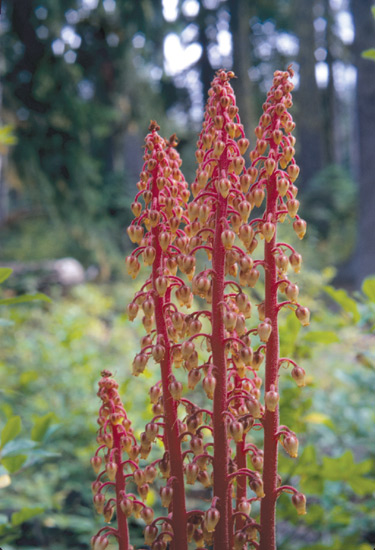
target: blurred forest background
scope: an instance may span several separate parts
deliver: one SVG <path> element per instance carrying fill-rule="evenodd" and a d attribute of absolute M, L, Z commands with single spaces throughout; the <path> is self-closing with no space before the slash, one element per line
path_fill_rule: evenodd
<path fill-rule="evenodd" d="M 238 77 L 234 82 L 241 118 L 251 142 L 273 72 L 292 64 L 296 73 L 293 114 L 296 124 L 296 159 L 302 170 L 298 182 L 302 216 L 308 221 L 307 241 L 299 245 L 305 264 L 300 284 L 314 315 L 311 329 L 303 336 L 291 317 L 283 318 L 284 351 L 300 359 L 311 376 L 303 394 L 287 379 L 283 394 L 284 420 L 302 435 L 302 457 L 293 463 L 281 456 L 282 475 L 299 483 L 308 496 L 310 514 L 298 522 L 287 499 L 280 501 L 279 550 L 343 550 L 349 548 L 372 550 L 375 540 L 375 470 L 374 355 L 375 292 L 375 64 L 368 51 L 375 47 L 375 20 L 372 0 L 43 0 L 3 0 L 0 27 L 0 266 L 13 268 L 13 276 L 0 275 L 4 288 L 0 324 L 0 421 L 2 425 L 0 479 L 0 543 L 3 549 L 86 549 L 97 524 L 91 507 L 89 458 L 95 447 L 95 386 L 102 368 L 111 368 L 118 374 L 126 404 L 138 418 L 139 430 L 150 415 L 146 386 L 140 391 L 141 380 L 129 380 L 130 365 L 142 330 L 141 323 L 130 326 L 123 313 L 135 286 L 124 277 L 123 260 L 129 245 L 124 231 L 132 216 L 130 209 L 142 163 L 142 145 L 150 119 L 157 119 L 164 137 L 177 132 L 186 180 L 193 181 L 195 169 L 194 148 L 209 84 L 217 68 L 233 69 Z M 45 291 L 53 303 L 11 304 L 18 293 Z M 137 542 L 142 528 L 135 521 L 133 531 Z"/>

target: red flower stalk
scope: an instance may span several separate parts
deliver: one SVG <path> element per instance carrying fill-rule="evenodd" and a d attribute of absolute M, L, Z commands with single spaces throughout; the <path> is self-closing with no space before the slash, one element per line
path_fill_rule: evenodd
<path fill-rule="evenodd" d="M 94 550 L 103 550 L 111 533 L 118 538 L 121 550 L 130 550 L 126 518 L 133 513 L 146 521 L 145 540 L 155 550 L 187 550 L 190 541 L 201 550 L 245 550 L 251 547 L 275 550 L 275 505 L 281 492 L 292 493 L 292 501 L 299 515 L 305 513 L 306 498 L 291 486 L 281 486 L 277 472 L 278 440 L 291 457 L 297 457 L 298 439 L 288 427 L 279 425 L 278 371 L 282 364 L 292 365 L 292 375 L 298 386 L 303 386 L 305 371 L 291 359 L 279 357 L 278 313 L 282 307 L 295 308 L 295 314 L 303 325 L 309 324 L 309 311 L 297 303 L 298 287 L 286 277 L 289 265 L 298 273 L 302 258 L 289 244 L 277 242 L 277 224 L 290 216 L 297 235 L 303 237 L 307 225 L 298 216 L 297 188 L 293 185 L 299 170 L 294 160 L 293 122 L 288 110 L 291 105 L 292 71 L 276 72 L 256 134 L 256 147 L 250 154 L 251 166 L 246 170 L 243 155 L 250 144 L 244 135 L 230 81 L 234 73 L 219 71 L 212 83 L 196 154 L 198 165 L 195 181 L 191 185 L 193 199 L 188 203 L 189 191 L 181 171 L 175 135 L 167 141 L 160 137 L 156 123 L 151 123 L 137 195 L 132 207 L 135 218 L 128 230 L 129 237 L 138 246 L 126 260 L 129 274 L 135 278 L 141 269 L 139 258 L 152 269 L 150 274 L 127 308 L 131 321 L 142 308 L 146 333 L 141 342 L 142 348 L 133 361 L 133 374 L 138 377 L 152 360 L 160 370 L 160 381 L 149 390 L 154 417 L 147 425 L 137 446 L 127 417 L 112 435 L 114 450 L 104 447 L 107 474 L 113 478 L 104 488 L 115 488 L 118 528 L 103 528 L 94 539 Z M 162 506 L 167 507 L 167 515 L 156 519 L 143 502 L 149 485 L 155 481 L 157 467 L 166 484 L 160 488 Z M 185 484 L 190 487 L 199 482 L 211 497 L 208 509 L 186 511 Z M 265 273 L 265 298 L 257 307 L 259 320 L 249 324 L 253 309 L 247 289 L 255 286 L 260 275 L 259 266 Z M 139 462 L 147 459 L 156 437 L 165 445 L 163 457 L 146 466 Z M 118 399 L 101 390 L 106 412 L 123 414 Z M 247 438 L 250 430 L 264 428 L 264 446 L 261 450 Z M 264 239 L 264 259 L 256 260 L 251 256 L 260 239 Z M 251 502 L 261 501 L 260 522 L 251 517 Z M 101 420 L 99 439 L 108 438 L 110 422 Z M 261 399 L 262 380 L 258 373 L 265 357 L 265 380 L 263 405 Z M 125 489 L 125 479 L 136 486 L 140 500 Z M 191 401 L 201 384 L 207 404 L 200 395 L 198 405 Z M 100 495 L 94 502 L 101 512 L 108 506 Z M 201 310 L 193 304 L 193 295 L 206 304 Z M 252 210 L 262 206 L 266 197 L 264 214 L 252 214 Z M 96 493 L 101 494 L 101 474 L 95 485 Z M 129 459 L 122 462 L 120 450 L 128 452 Z M 286 299 L 278 303 L 278 292 L 285 294 Z M 94 456 L 93 465 L 98 468 L 99 459 Z M 100 382 L 105 388 L 114 382 Z M 186 398 L 184 380 L 190 393 Z M 124 475 L 126 465 L 133 471 Z"/>
<path fill-rule="evenodd" d="M 120 550 L 129 550 L 129 536 L 126 516 L 122 512 L 123 503 L 126 498 L 125 483 L 125 476 L 123 467 L 122 456 L 124 445 L 133 446 L 131 425 L 121 401 L 118 391 L 118 385 L 109 371 L 103 371 L 99 386 L 98 396 L 103 401 L 99 411 L 98 423 L 100 427 L 97 438 L 99 446 L 94 456 L 91 460 L 92 467 L 97 475 L 97 479 L 92 485 L 94 506 L 97 512 L 104 515 L 106 523 L 110 522 L 115 511 L 118 521 L 118 530 L 111 527 L 101 529 L 97 535 L 92 538 L 91 543 L 94 550 L 103 550 L 107 547 L 109 542 L 108 538 L 111 534 L 117 538 Z M 107 496 L 114 493 L 109 499 Z"/>
<path fill-rule="evenodd" d="M 157 132 L 159 128 L 153 121 L 150 126 L 150 132 L 146 138 L 146 153 L 144 157 L 145 163 L 138 186 L 140 190 L 131 208 L 137 216 L 136 223 L 131 225 L 128 230 L 130 237 L 141 229 L 141 223 L 145 224 L 148 231 L 141 241 L 137 236 L 136 242 L 141 244 L 127 261 L 132 273 L 133 258 L 142 253 L 145 264 L 152 265 L 152 274 L 136 297 L 136 301 L 129 306 L 135 310 L 136 303 L 141 303 L 144 313 L 143 323 L 149 335 L 142 350 L 133 363 L 133 374 L 138 375 L 144 368 L 148 358 L 152 355 L 154 360 L 160 364 L 162 397 L 162 402 L 156 412 L 163 412 L 164 428 L 164 444 L 170 465 L 171 481 L 170 487 L 173 494 L 171 500 L 172 520 L 171 524 L 174 534 L 173 546 L 182 550 L 187 549 L 186 532 L 186 514 L 183 469 L 177 408 L 179 397 L 179 383 L 174 378 L 172 371 L 171 338 L 174 332 L 170 314 L 175 308 L 170 300 L 172 287 L 177 286 L 180 291 L 186 289 L 184 300 L 189 302 L 191 295 L 188 287 L 182 286 L 175 274 L 177 270 L 176 254 L 171 242 L 178 235 L 177 240 L 184 242 L 185 237 L 179 226 L 185 211 L 189 193 L 180 169 L 181 161 L 175 148 L 177 141 L 173 135 L 168 142 L 161 138 Z M 142 196 L 145 203 L 145 212 L 140 211 L 138 199 Z M 192 271 L 195 266 L 188 266 Z"/>
<path fill-rule="evenodd" d="M 261 502 L 261 526 L 268 526 L 261 529 L 260 550 L 272 550 L 276 548 L 275 512 L 278 482 L 277 468 L 279 419 L 278 401 L 279 396 L 277 391 L 280 365 L 279 350 L 278 313 L 283 305 L 296 306 L 296 315 L 303 325 L 309 324 L 309 311 L 297 304 L 298 286 L 288 281 L 286 274 L 289 262 L 298 272 L 300 265 L 300 258 L 293 249 L 289 260 L 284 251 L 292 247 L 277 242 L 277 224 L 284 221 L 287 215 L 294 219 L 293 227 L 299 238 L 303 238 L 306 231 L 306 222 L 298 217 L 299 201 L 295 198 L 298 191 L 294 184 L 300 170 L 294 160 L 294 148 L 295 138 L 290 134 L 295 125 L 291 116 L 286 110 L 292 106 L 291 92 L 294 86 L 288 78 L 293 74 L 290 68 L 287 72 L 277 71 L 274 76 L 273 85 L 263 106 L 263 114 L 255 131 L 257 139 L 256 148 L 249 154 L 252 161 L 251 169 L 258 172 L 257 179 L 251 190 L 255 200 L 255 194 L 267 195 L 266 208 L 262 218 L 257 222 L 257 231 L 265 239 L 264 252 L 265 286 L 264 315 L 266 319 L 262 328 L 267 325 L 269 332 L 264 340 L 266 344 L 265 351 L 266 358 L 265 377 L 265 411 L 262 421 L 264 432 L 264 452 L 263 479 L 265 495 Z M 287 434 L 282 441 L 284 448 L 293 457 L 297 456 L 298 441 L 295 436 Z M 287 298 L 286 302 L 278 303 L 278 291 L 283 292 Z"/>
<path fill-rule="evenodd" d="M 192 224 L 197 224 L 197 234 L 202 235 L 202 242 L 212 259 L 212 268 L 210 272 L 212 336 L 211 340 L 214 390 L 213 421 L 214 452 L 213 459 L 214 494 L 218 499 L 217 508 L 220 514 L 220 520 L 214 532 L 215 549 L 225 550 L 231 546 L 232 536 L 230 529 L 232 511 L 231 496 L 231 482 L 229 476 L 229 467 L 231 454 L 228 436 L 228 427 L 223 415 L 227 412 L 228 390 L 227 386 L 228 368 L 228 336 L 233 333 L 237 335 L 236 326 L 238 322 L 237 309 L 230 295 L 225 293 L 225 275 L 230 269 L 227 258 L 240 259 L 239 253 L 233 248 L 235 237 L 231 222 L 234 217 L 237 226 L 247 222 L 251 208 L 241 189 L 240 178 L 245 162 L 242 156 L 249 144 L 239 120 L 234 93 L 229 83 L 232 74 L 220 71 L 213 82 L 209 94 L 203 126 L 196 155 L 199 164 L 196 180 L 192 187 L 195 198 L 190 205 Z M 242 441 L 242 423 L 236 422 L 237 432 L 231 433 L 236 441 Z M 245 261 L 246 255 L 241 255 L 241 259 Z M 196 281 L 205 276 L 203 272 Z M 247 179 L 245 174 L 241 180 Z M 237 143 L 235 138 L 240 138 Z"/>

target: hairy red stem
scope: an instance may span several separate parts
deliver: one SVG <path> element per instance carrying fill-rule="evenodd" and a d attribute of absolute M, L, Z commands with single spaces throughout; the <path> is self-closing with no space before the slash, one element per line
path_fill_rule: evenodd
<path fill-rule="evenodd" d="M 158 238 L 160 229 L 157 225 L 152 231 L 154 238 L 154 245 L 156 252 L 152 273 L 154 292 L 155 318 L 157 334 L 163 336 L 164 341 L 165 353 L 164 357 L 160 364 L 163 394 L 164 416 L 165 420 L 164 431 L 166 448 L 169 452 L 169 456 L 171 469 L 171 475 L 174 479 L 173 488 L 172 513 L 172 525 L 174 533 L 173 541 L 171 544 L 171 550 L 187 550 L 188 547 L 186 533 L 187 524 L 183 470 L 183 464 L 179 434 L 177 408 L 177 403 L 173 398 L 169 389 L 170 376 L 172 375 L 171 348 L 165 320 L 164 309 L 165 298 L 160 296 L 155 289 L 155 280 L 160 273 L 162 267 L 163 256 L 161 247 Z M 158 191 L 155 175 L 153 183 L 153 196 L 157 197 Z"/>
<path fill-rule="evenodd" d="M 225 350 L 225 330 L 223 318 L 223 309 L 225 273 L 224 269 L 225 261 L 225 249 L 222 243 L 221 234 L 223 229 L 223 221 L 226 217 L 227 205 L 226 200 L 219 196 L 217 204 L 214 243 L 213 247 L 215 251 L 212 260 L 213 275 L 212 308 L 212 354 L 216 380 L 213 409 L 214 443 L 214 458 L 213 462 L 214 478 L 214 495 L 219 498 L 217 506 L 220 513 L 220 520 L 215 530 L 214 537 L 215 550 L 228 550 L 230 546 L 229 523 L 230 523 L 229 508 L 228 458 L 229 446 L 227 434 L 227 428 L 223 414 L 226 409 L 227 393 L 227 370 Z"/>
<path fill-rule="evenodd" d="M 276 550 L 276 497 L 277 481 L 278 443 L 276 435 L 279 425 L 279 407 L 273 412 L 266 410 L 263 422 L 264 432 L 264 456 L 263 479 L 265 496 L 261 501 L 261 518 L 260 522 L 262 526 L 260 540 L 260 550 Z M 278 386 L 279 341 L 277 295 L 278 290 L 276 262 L 273 252 L 276 242 L 277 229 L 269 243 L 265 242 L 265 316 L 271 320 L 272 331 L 266 346 L 265 387 L 265 393 L 270 390 L 271 385 Z M 274 219 L 277 207 L 278 194 L 276 188 L 275 175 L 272 175 L 268 184 L 267 191 L 266 219 Z"/>
<path fill-rule="evenodd" d="M 122 460 L 121 437 L 122 431 L 116 424 L 113 428 L 113 447 L 115 450 L 115 460 L 117 465 L 116 480 L 115 487 L 116 485 L 116 511 L 118 527 L 117 534 L 119 550 L 129 550 L 129 535 L 127 519 L 120 507 L 121 496 L 121 492 L 125 490 L 125 478 L 123 470 Z"/>

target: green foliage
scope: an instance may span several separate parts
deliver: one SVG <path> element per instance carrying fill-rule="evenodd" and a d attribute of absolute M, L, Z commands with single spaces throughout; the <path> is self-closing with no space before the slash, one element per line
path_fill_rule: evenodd
<path fill-rule="evenodd" d="M 33 464 L 39 463 L 52 456 L 57 454 L 49 452 L 46 448 L 39 446 L 33 441 L 19 436 L 23 430 L 21 417 L 17 415 L 13 415 L 12 408 L 8 403 L 4 403 L 2 407 L 4 414 L 8 417 L 1 430 L 0 467 L 0 487 L 3 489 L 11 485 L 18 476 L 23 479 L 24 471 Z M 19 527 L 26 521 L 35 516 L 40 514 L 44 511 L 44 507 L 32 507 L 22 507 L 17 511 L 12 513 L 11 517 L 4 515 L 0 517 L 0 536 L 0 540 L 5 542 L 15 539 L 19 532 Z"/>
<path fill-rule="evenodd" d="M 369 59 L 375 61 L 375 48 L 371 48 L 362 52 L 362 57 L 366 59 Z M 372 14 L 375 20 L 375 6 L 372 6 L 371 8 Z"/>
<path fill-rule="evenodd" d="M 40 301 L 51 302 L 49 297 L 42 293 L 36 293 L 32 294 L 23 294 L 19 296 L 7 298 L 0 298 L 0 306 L 7 306 L 35 301 Z M 11 268 L 4 267 L 0 269 L 0 285 L 9 278 L 13 271 Z M 11 326 L 12 322 L 6 319 L 0 318 L 0 327 L 4 326 Z"/>
<path fill-rule="evenodd" d="M 37 300 L 40 301 L 51 302 L 51 299 L 43 293 L 36 293 L 34 294 L 24 294 L 19 296 L 7 298 L 0 299 L 0 306 L 3 305 L 7 306 L 17 304 L 29 302 Z M 9 278 L 13 271 L 11 268 L 3 267 L 5 268 L 0 268 L 0 284 Z"/>
<path fill-rule="evenodd" d="M 304 450 L 296 465 L 293 469 L 293 475 L 297 475 L 301 476 L 300 484 L 303 491 L 309 494 L 322 495 L 324 490 L 325 483 L 330 482 L 336 482 L 350 486 L 354 493 L 360 496 L 369 495 L 375 490 L 375 480 L 365 475 L 370 474 L 373 467 L 373 461 L 369 459 L 359 462 L 355 462 L 352 450 L 348 450 L 341 455 L 336 457 L 324 456 L 318 458 L 316 448 L 312 445 L 308 445 Z M 331 422 L 329 428 L 335 430 L 334 426 Z"/>
<path fill-rule="evenodd" d="M 22 425 L 21 418 L 18 416 L 12 416 L 8 421 L 4 427 L 1 433 L 1 447 L 3 447 L 10 441 L 16 437 L 20 433 Z"/>
<path fill-rule="evenodd" d="M 362 52 L 362 57 L 366 59 L 369 59 L 375 61 L 375 48 L 371 48 Z"/>
<path fill-rule="evenodd" d="M 325 480 L 330 481 L 335 481 L 347 483 L 357 495 L 362 496 L 371 494 L 375 489 L 375 479 L 371 479 L 363 476 L 370 473 L 373 467 L 373 461 L 368 459 L 359 463 L 355 463 L 352 451 L 348 450 L 341 457 L 323 457 L 322 470 L 322 475 Z"/>
<path fill-rule="evenodd" d="M 296 347 L 301 327 L 301 324 L 293 313 L 289 313 L 284 323 L 280 327 L 280 353 L 282 357 L 286 357 L 291 356 L 293 351 Z"/>
<path fill-rule="evenodd" d="M 17 297 L 0 299 L 0 305 L 11 305 L 23 303 L 32 301 L 36 300 L 40 300 L 48 302 L 51 302 L 51 299 L 49 297 L 42 293 L 37 293 L 32 295 L 28 294 L 25 294 Z"/>
<path fill-rule="evenodd" d="M 3 267 L 4 268 L 0 268 L 0 283 L 4 282 L 12 273 L 13 270 L 11 268 Z"/>
<path fill-rule="evenodd" d="M 351 298 L 345 290 L 341 289 L 336 289 L 332 287 L 326 286 L 324 289 L 327 294 L 341 306 L 344 311 L 350 316 L 354 323 L 357 323 L 360 319 L 360 314 L 358 310 L 357 304 L 354 299 Z"/>
<path fill-rule="evenodd" d="M 313 243 L 314 249 L 314 255 L 310 259 L 312 266 L 318 266 L 335 265 L 348 259 L 354 248 L 355 242 L 357 211 L 357 194 L 356 185 L 348 173 L 341 166 L 331 165 L 318 172 L 305 191 L 301 190 L 303 194 L 303 202 L 306 206 L 302 213 L 308 224 L 308 249 Z"/>
<path fill-rule="evenodd" d="M 324 344 L 331 344 L 340 341 L 339 337 L 336 332 L 330 331 L 309 331 L 304 335 L 303 340 L 307 342 L 317 343 Z"/>
<path fill-rule="evenodd" d="M 134 429 L 141 430 L 151 414 L 146 388 L 153 377 L 152 369 L 148 368 L 144 393 L 140 388 L 141 380 L 128 376 L 142 326 L 140 319 L 128 325 L 123 313 L 133 290 L 123 285 L 95 286 L 90 284 L 77 287 L 68 296 L 58 297 L 46 308 L 19 306 L 6 309 L 6 320 L 14 322 L 13 327 L 2 327 L 1 369 L 8 382 L 2 389 L 2 429 L 15 416 L 21 417 L 24 429 L 4 446 L 2 458 L 16 460 L 27 457 L 19 472 L 13 474 L 4 469 L 0 475 L 10 475 L 13 484 L 2 490 L 2 510 L 32 508 L 42 509 L 30 523 L 23 524 L 24 538 L 17 534 L 18 526 L 12 526 L 10 517 L 0 527 L 1 545 L 8 541 L 9 548 L 48 548 L 65 550 L 67 539 L 72 550 L 88 549 L 88 542 L 95 529 L 96 519 L 92 511 L 90 484 L 94 478 L 89 461 L 95 446 L 96 386 L 101 370 L 108 368 L 116 373 L 125 404 L 133 419 L 139 420 Z M 313 327 L 303 337 L 292 311 L 280 319 L 284 356 L 292 355 L 307 372 L 307 388 L 301 389 L 287 376 L 281 376 L 281 422 L 294 426 L 300 437 L 300 456 L 292 461 L 280 451 L 280 472 L 284 483 L 299 484 L 308 497 L 308 515 L 297 517 L 288 495 L 281 495 L 278 508 L 279 532 L 278 550 L 297 550 L 366 548 L 365 535 L 371 531 L 375 516 L 372 493 L 375 489 L 375 477 L 373 390 L 375 383 L 375 359 L 372 345 L 371 324 L 365 320 L 373 317 L 372 277 L 364 282 L 360 296 L 338 295 L 343 307 L 336 299 L 328 304 L 340 307 L 337 313 L 327 308 L 327 292 L 322 296 L 315 290 L 328 282 L 326 277 L 307 272 L 302 277 L 303 292 L 310 295 Z M 44 538 L 33 546 L 28 543 L 31 525 L 37 525 Z M 356 309 L 346 304 L 348 299 L 355 301 Z M 141 527 L 134 524 L 130 527 L 135 534 Z M 31 433 L 30 440 L 22 434 Z"/>
<path fill-rule="evenodd" d="M 12 483 L 3 495 L 3 508 L 21 509 L 33 506 L 44 509 L 43 516 L 33 518 L 30 525 L 38 525 L 46 542 L 59 550 L 65 550 L 68 535 L 71 549 L 86 547 L 95 528 L 95 518 L 92 510 L 90 485 L 94 478 L 89 461 L 95 445 L 95 420 L 98 404 L 95 394 L 101 370 L 108 368 L 116 372 L 127 409 L 139 411 L 138 430 L 150 418 L 151 412 L 147 392 L 134 391 L 134 380 L 129 374 L 141 323 L 129 326 L 125 323 L 124 312 L 132 289 L 113 285 L 107 288 L 85 285 L 74 289 L 69 297 L 58 297 L 45 309 L 21 305 L 6 310 L 6 320 L 13 321 L 13 327 L 3 327 L 0 354 L 0 367 L 8 382 L 2 395 L 3 413 L 10 419 L 17 413 L 22 419 L 26 432 L 30 433 L 30 440 L 19 436 L 4 447 L 3 459 L 10 468 L 23 456 L 27 456 L 20 471 L 11 475 Z M 16 547 L 29 546 L 26 540 L 18 535 Z M 24 525 L 23 530 L 27 536 L 28 530 Z M 12 537 L 17 534 L 15 526 Z"/>
<path fill-rule="evenodd" d="M 22 466 L 23 466 L 27 459 L 27 455 L 17 455 L 15 456 L 5 457 L 1 459 L 1 464 L 7 469 L 10 474 L 13 474 L 20 470 Z"/>
<path fill-rule="evenodd" d="M 20 415 L 13 415 L 12 407 L 6 403 L 2 406 L 6 417 L 6 421 L 1 431 L 0 442 L 0 486 L 5 487 L 11 484 L 11 476 L 18 473 L 28 461 L 29 464 L 38 462 L 45 457 L 52 454 L 43 449 L 34 449 L 34 443 L 30 440 L 18 438 L 22 430 L 22 421 Z M 0 536 L 4 536 L 4 540 L 9 540 L 14 538 L 19 530 L 16 528 L 29 519 L 43 512 L 43 508 L 24 508 L 12 514 L 10 522 L 6 516 L 1 516 L 0 525 Z M 0 306 L 8 306 L 18 304 L 24 304 L 35 300 L 51 302 L 49 297 L 41 293 L 30 295 L 25 294 L 16 297 L 0 299 Z M 0 268 L 0 284 L 7 280 L 13 272 L 12 268 Z M 1 326 L 13 326 L 13 323 L 4 319 L 0 319 L 2 321 Z"/>
<path fill-rule="evenodd" d="M 23 508 L 23 509 L 17 512 L 13 513 L 11 518 L 11 522 L 13 526 L 17 526 L 30 519 L 43 512 L 43 508 Z"/>
<path fill-rule="evenodd" d="M 35 419 L 33 427 L 31 431 L 31 440 L 38 442 L 42 442 L 46 435 L 48 430 L 56 418 L 53 412 L 50 412 L 40 417 Z"/>
<path fill-rule="evenodd" d="M 129 202 L 126 198 L 127 189 L 136 183 L 130 179 L 135 167 L 131 153 L 125 154 L 124 136 L 136 137 L 143 134 L 152 116 L 165 119 L 164 99 L 172 105 L 170 93 L 166 98 L 160 91 L 168 81 L 166 77 L 161 81 L 149 78 L 151 70 L 161 71 L 163 42 L 161 30 L 165 22 L 161 14 L 163 8 L 150 0 L 116 3 L 116 14 L 107 12 L 101 3 L 96 7 L 80 7 L 72 0 L 59 4 L 52 0 L 46 0 L 40 5 L 29 0 L 23 5 L 6 0 L 3 11 L 4 29 L 1 38 L 1 52 L 7 62 L 4 66 L 3 108 L 15 122 L 13 139 L 10 126 L 0 129 L 0 142 L 4 139 L 14 145 L 9 153 L 10 214 L 21 212 L 21 217 L 10 216 L 11 222 L 2 235 L 5 259 L 14 259 L 14 252 L 24 261 L 33 249 L 33 260 L 41 256 L 41 240 L 46 245 L 53 239 L 50 257 L 71 255 L 87 264 L 93 262 L 102 266 L 108 259 L 107 247 L 119 251 L 121 243 L 118 237 L 127 221 Z M 62 55 L 55 54 L 52 46 L 55 40 L 61 40 L 61 31 L 68 26 L 81 44 L 73 49 L 67 44 L 65 52 L 77 59 L 71 63 Z M 132 39 L 136 33 L 148 35 L 147 45 L 142 50 L 133 48 Z M 26 238 L 31 228 L 35 239 Z M 45 10 L 43 22 L 39 17 L 40 10 Z M 77 18 L 74 23 L 68 23 L 69 17 Z M 47 32 L 40 36 L 40 28 Z"/>
<path fill-rule="evenodd" d="M 362 291 L 367 298 L 368 298 L 371 303 L 375 303 L 375 277 L 369 277 L 364 280 L 364 281 L 362 285 Z"/>
<path fill-rule="evenodd" d="M 8 146 L 13 145 L 17 143 L 17 139 L 13 132 L 14 132 L 14 128 L 10 125 L 8 125 L 0 127 L 0 146 Z"/>
<path fill-rule="evenodd" d="M 373 389 L 375 382 L 375 365 L 371 333 L 374 322 L 373 296 L 372 292 L 374 277 L 370 277 L 362 284 L 362 293 L 354 298 L 346 292 L 329 287 L 325 290 L 341 309 L 334 314 L 322 300 L 324 296 L 315 295 L 314 301 L 312 330 L 301 340 L 295 338 L 295 348 L 288 351 L 300 357 L 299 362 L 307 371 L 307 386 L 300 397 L 298 389 L 285 380 L 286 388 L 281 390 L 281 421 L 293 423 L 302 434 L 300 456 L 292 463 L 284 454 L 280 455 L 280 471 L 284 484 L 296 482 L 306 494 L 308 502 L 308 514 L 301 519 L 293 516 L 293 508 L 287 496 L 281 496 L 278 509 L 279 519 L 294 526 L 281 532 L 278 548 L 282 550 L 305 550 L 359 548 L 369 548 L 365 541 L 372 529 L 375 514 L 372 503 L 375 486 L 375 455 L 373 445 L 375 437 L 375 415 L 373 411 Z M 292 532 L 304 532 L 305 543 L 301 542 Z M 304 348 L 303 341 L 314 343 L 314 347 Z M 282 330 L 288 326 L 288 317 Z"/>

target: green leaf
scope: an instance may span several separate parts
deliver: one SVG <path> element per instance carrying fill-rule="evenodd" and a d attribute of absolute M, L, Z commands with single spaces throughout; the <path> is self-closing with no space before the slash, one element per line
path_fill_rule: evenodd
<path fill-rule="evenodd" d="M 26 385 L 38 379 L 39 377 L 39 373 L 33 370 L 29 370 L 31 371 L 26 371 L 21 374 L 19 380 L 21 385 Z"/>
<path fill-rule="evenodd" d="M 356 471 L 358 475 L 362 475 L 371 472 L 371 471 L 373 467 L 373 463 L 372 459 L 367 459 L 359 463 L 356 463 Z"/>
<path fill-rule="evenodd" d="M 27 459 L 27 455 L 15 455 L 17 456 L 13 456 L 3 457 L 1 460 L 2 465 L 7 469 L 10 474 L 13 474 L 17 472 L 23 465 Z"/>
<path fill-rule="evenodd" d="M 349 313 L 352 317 L 354 322 L 357 323 L 360 319 L 360 314 L 357 307 L 357 303 L 342 289 L 336 289 L 330 286 L 325 286 L 324 289 L 327 294 L 340 305 L 345 312 Z"/>
<path fill-rule="evenodd" d="M 364 294 L 368 297 L 371 302 L 375 303 L 375 277 L 369 277 L 364 280 L 364 281 L 362 285 L 362 290 Z"/>
<path fill-rule="evenodd" d="M 0 283 L 4 282 L 11 274 L 13 271 L 13 269 L 5 267 L 1 268 L 0 269 Z"/>
<path fill-rule="evenodd" d="M 51 302 L 51 299 L 46 295 L 42 293 L 36 293 L 38 294 L 29 295 L 31 294 L 26 294 L 19 296 L 11 298 L 0 299 L 0 305 L 11 305 L 28 302 L 32 301 L 39 300 L 47 302 Z"/>
<path fill-rule="evenodd" d="M 372 493 L 375 489 L 375 480 L 363 476 L 372 470 L 372 460 L 368 459 L 358 463 L 354 462 L 353 452 L 347 450 L 344 454 L 337 458 L 325 457 L 323 459 L 322 474 L 325 480 L 347 483 L 357 495 L 362 496 Z"/>
<path fill-rule="evenodd" d="M 335 506 L 331 509 L 330 514 L 330 518 L 332 522 L 332 523 L 344 525 L 349 525 L 352 519 L 352 515 L 351 515 L 350 511 L 346 510 L 341 506 Z"/>
<path fill-rule="evenodd" d="M 349 450 L 339 457 L 323 457 L 323 461 L 322 472 L 324 479 L 332 481 L 347 481 L 354 471 L 355 473 L 355 465 L 353 456 L 352 452 Z"/>
<path fill-rule="evenodd" d="M 304 335 L 304 340 L 308 342 L 320 343 L 325 344 L 329 344 L 337 342 L 341 341 L 340 340 L 338 336 L 335 332 L 331 331 L 310 331 Z"/>
<path fill-rule="evenodd" d="M 375 480 L 373 479 L 358 476 L 352 479 L 348 479 L 348 483 L 352 489 L 357 495 L 362 496 L 368 494 L 372 494 L 375 490 Z"/>
<path fill-rule="evenodd" d="M 23 508 L 17 512 L 13 513 L 11 517 L 11 522 L 13 526 L 16 526 L 21 524 L 36 516 L 44 512 L 44 509 L 40 507 L 36 507 L 34 508 Z"/>
<path fill-rule="evenodd" d="M 0 536 L 2 536 L 2 537 L 8 534 L 12 528 L 10 527 L 9 523 L 4 524 L 0 525 Z"/>
<path fill-rule="evenodd" d="M 9 125 L 6 125 L 0 128 L 0 144 L 5 145 L 12 145 L 17 143 L 17 139 L 15 135 L 13 133 L 13 126 Z"/>
<path fill-rule="evenodd" d="M 34 425 L 31 432 L 31 438 L 33 441 L 40 442 L 43 440 L 46 433 L 51 424 L 55 418 L 55 413 L 51 412 L 35 420 Z"/>
<path fill-rule="evenodd" d="M 324 490 L 324 480 L 321 474 L 321 466 L 317 461 L 317 455 L 315 447 L 312 445 L 308 445 L 304 449 L 300 457 L 298 458 L 296 467 L 294 469 L 292 474 L 301 475 L 300 484 L 301 488 L 305 493 L 318 495 L 322 494 Z"/>
<path fill-rule="evenodd" d="M 371 48 L 362 52 L 361 56 L 366 59 L 374 60 L 375 62 L 375 48 Z"/>
<path fill-rule="evenodd" d="M 319 475 L 314 475 L 312 476 L 302 476 L 300 482 L 300 486 L 302 491 L 308 494 L 322 495 L 324 490 L 324 482 L 323 478 Z"/>
<path fill-rule="evenodd" d="M 1 446 L 2 448 L 5 444 L 13 439 L 20 433 L 22 425 L 21 418 L 18 416 L 12 416 L 8 421 L 2 431 L 1 436 Z"/>
<path fill-rule="evenodd" d="M 4 413 L 7 420 L 9 420 L 13 415 L 13 410 L 12 406 L 8 403 L 3 402 L 0 407 L 0 410 Z"/>

